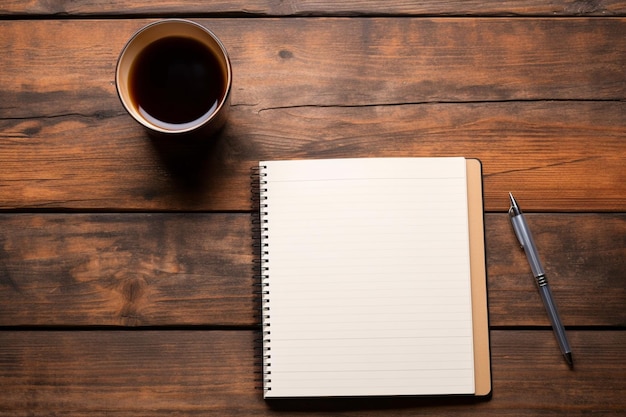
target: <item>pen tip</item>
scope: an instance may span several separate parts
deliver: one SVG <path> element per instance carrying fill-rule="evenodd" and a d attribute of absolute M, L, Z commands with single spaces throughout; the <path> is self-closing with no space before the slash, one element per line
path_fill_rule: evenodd
<path fill-rule="evenodd" d="M 571 369 L 572 367 L 573 369 L 573 362 L 572 353 L 570 352 L 568 352 L 564 354 L 564 356 L 567 362 Z"/>
<path fill-rule="evenodd" d="M 521 214 L 521 210 L 518 205 L 517 202 L 513 196 L 511 192 L 509 192 L 510 202 L 509 215 L 512 216 L 516 216 Z"/>
<path fill-rule="evenodd" d="M 517 205 L 516 201 L 511 192 L 509 192 L 509 196 L 511 205 L 513 206 L 517 206 Z"/>

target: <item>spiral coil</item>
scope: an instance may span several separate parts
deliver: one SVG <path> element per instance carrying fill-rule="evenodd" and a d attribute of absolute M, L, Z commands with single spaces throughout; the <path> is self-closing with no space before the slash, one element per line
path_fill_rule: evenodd
<path fill-rule="evenodd" d="M 265 170 L 266 166 L 261 165 L 253 168 L 251 174 L 251 181 L 252 199 L 254 209 L 252 219 L 253 246 L 255 251 L 254 272 L 253 277 L 255 298 L 261 326 L 261 337 L 258 343 L 260 352 L 257 356 L 259 360 L 262 387 L 263 391 L 270 391 L 271 378 L 270 317 L 269 313 L 270 309 L 269 270 L 269 249 L 267 241 L 268 235 L 268 222 L 267 183 Z"/>

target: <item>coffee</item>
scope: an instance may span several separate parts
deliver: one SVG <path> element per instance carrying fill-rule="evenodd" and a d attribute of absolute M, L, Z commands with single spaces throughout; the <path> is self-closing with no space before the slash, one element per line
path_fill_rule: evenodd
<path fill-rule="evenodd" d="M 207 45 L 190 37 L 171 36 L 155 40 L 139 53 L 129 71 L 129 92 L 137 111 L 145 118 L 155 125 L 166 129 L 175 128 L 210 117 L 226 94 L 227 77 L 222 66 Z"/>
<path fill-rule="evenodd" d="M 148 24 L 139 30 L 131 37 L 122 50 L 118 59 L 115 78 L 117 91 L 122 104 L 131 116 L 151 133 L 169 138 L 180 137 L 210 138 L 222 128 L 229 112 L 232 83 L 232 69 L 226 49 L 214 33 L 198 23 L 181 19 L 165 19 Z"/>

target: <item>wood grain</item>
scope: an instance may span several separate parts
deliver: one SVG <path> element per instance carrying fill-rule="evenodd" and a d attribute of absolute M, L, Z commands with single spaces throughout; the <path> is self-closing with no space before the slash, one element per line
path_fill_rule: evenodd
<path fill-rule="evenodd" d="M 258 386 L 254 352 L 256 333 L 251 331 L 160 331 L 0 332 L 0 416 L 15 417 L 44 414 L 84 416 L 106 412 L 110 416 L 185 416 L 318 415 L 319 411 L 343 416 L 406 415 L 453 415 L 482 416 L 488 413 L 504 416 L 535 415 L 557 415 L 580 416 L 593 413 L 605 416 L 620 416 L 626 406 L 623 371 L 626 361 L 624 332 L 604 332 L 572 331 L 570 335 L 576 362 L 575 370 L 569 370 L 560 356 L 552 332 L 547 331 L 493 331 L 491 335 L 493 378 L 493 398 L 485 402 L 467 401 L 450 398 L 438 400 L 390 398 L 347 401 L 290 401 L 267 403 L 262 400 Z"/>
<path fill-rule="evenodd" d="M 397 156 L 436 156 L 459 155 L 479 158 L 483 162 L 485 207 L 489 211 L 508 210 L 507 192 L 514 191 L 526 211 L 626 211 L 626 172 L 623 168 L 623 156 L 626 151 L 626 103 L 586 102 L 447 104 L 423 104 L 392 106 L 323 107 L 313 106 L 258 111 L 245 106 L 235 106 L 225 130 L 215 140 L 198 144 L 151 140 L 140 127 L 125 114 L 104 117 L 71 115 L 46 118 L 0 120 L 0 209 L 181 210 L 250 210 L 250 170 L 259 160 L 274 159 Z"/>
<path fill-rule="evenodd" d="M 0 326 L 250 326 L 257 324 L 253 278 L 250 218 L 249 214 L 2 214 L 0 222 Z M 544 263 L 565 326 L 626 326 L 626 251 L 626 218 L 625 214 L 549 215 L 532 214 L 527 216 Z M 491 214 L 486 216 L 486 233 L 490 322 L 492 326 L 550 326 L 526 260 L 515 239 L 506 214 Z"/>
<path fill-rule="evenodd" d="M 233 104 L 251 106 L 261 109 L 301 106 L 363 106 L 433 102 L 464 102 L 528 100 L 622 100 L 626 97 L 626 85 L 624 71 L 626 44 L 626 19 L 617 18 L 607 19 L 581 18 L 572 19 L 356 18 L 303 18 L 299 19 L 196 19 L 216 33 L 224 42 L 232 59 L 234 75 Z M 114 74 L 118 54 L 133 32 L 153 20 L 112 19 L 108 20 L 0 20 L 0 47 L 14 51 L 2 60 L 0 77 L 3 100 L 0 104 L 0 118 L 57 117 L 68 114 L 105 117 L 123 112 L 115 91 Z"/>
<path fill-rule="evenodd" d="M 0 297 L 3 301 L 0 320 L 3 325 L 123 325 L 127 326 L 148 325 L 178 326 L 192 324 L 220 325 L 249 324 L 254 321 L 252 266 L 252 243 L 248 216 L 223 214 L 212 216 L 185 214 L 147 215 L 30 215 L 0 216 Z"/>
<path fill-rule="evenodd" d="M 619 0 L 578 0 L 574 1 L 558 0 L 548 2 L 537 0 L 529 0 L 522 2 L 511 0 L 488 2 L 476 0 L 457 1 L 441 1 L 431 0 L 418 2 L 403 0 L 397 0 L 391 3 L 362 0 L 348 0 L 339 2 L 324 0 L 292 0 L 287 2 L 274 0 L 232 1 L 175 1 L 169 0 L 147 1 L 111 0 L 106 2 L 83 0 L 79 2 L 40 0 L 21 1 L 17 0 L 4 0 L 0 6 L 0 15 L 53 15 L 58 17 L 69 16 L 110 15 L 146 15 L 179 14 L 208 15 L 217 14 L 253 16 L 301 16 L 313 15 L 317 16 L 338 15 L 352 16 L 375 15 L 415 16 L 436 14 L 455 16 L 484 15 L 495 16 L 578 16 L 582 15 L 603 16 L 626 15 L 626 3 Z"/>

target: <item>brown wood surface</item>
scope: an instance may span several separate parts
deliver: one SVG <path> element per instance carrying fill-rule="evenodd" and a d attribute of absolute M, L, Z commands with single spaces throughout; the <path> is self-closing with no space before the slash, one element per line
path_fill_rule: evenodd
<path fill-rule="evenodd" d="M 254 321 L 252 274 L 252 238 L 249 215 L 222 214 L 206 215 L 172 214 L 108 215 L 0 214 L 0 255 L 4 260 L 0 274 L 1 302 L 0 325 L 58 325 L 62 326 L 125 325 L 131 326 L 144 325 L 179 326 L 184 325 L 252 325 Z"/>
<path fill-rule="evenodd" d="M 411 415 L 464 416 L 622 416 L 626 411 L 626 272 L 626 2 L 618 0 L 492 1 L 325 1 L 321 0 L 191 1 L 7 0 L 0 3 L 0 247 L 0 417 L 41 416 L 407 416 Z M 344 401 L 262 401 L 258 378 L 258 329 L 251 224 L 250 168 L 263 159 L 451 155 L 479 158 L 483 163 L 493 391 L 491 400 L 396 398 Z M 114 86 L 116 57 L 134 31 L 159 17 L 190 17 L 212 29 L 226 44 L 234 69 L 231 115 L 225 128 L 214 140 L 193 143 L 153 140 L 123 111 Z M 517 245 L 507 215 L 509 190 L 513 192 L 526 212 L 574 351 L 575 368 L 569 370 L 560 354 L 523 253 Z"/>
<path fill-rule="evenodd" d="M 515 191 L 527 210 L 585 211 L 622 211 L 626 205 L 626 172 L 622 168 L 626 118 L 625 102 L 626 20 L 620 19 L 495 19 L 314 19 L 217 19 L 200 21 L 213 28 L 229 47 L 235 74 L 232 117 L 220 138 L 185 155 L 185 150 L 150 140 L 144 131 L 125 114 L 115 92 L 113 77 L 116 57 L 129 35 L 148 21 L 138 20 L 0 21 L 0 48 L 13 50 L 0 62 L 0 124 L 1 178 L 6 179 L 0 193 L 0 208 L 143 210 L 249 210 L 249 169 L 259 159 L 388 155 L 463 155 L 484 161 L 486 210 L 505 210 L 507 191 Z"/>
<path fill-rule="evenodd" d="M 626 406 L 624 368 L 626 364 L 625 335 L 624 331 L 570 331 L 576 362 L 575 370 L 570 370 L 560 357 L 552 331 L 507 331 L 491 331 L 493 394 L 491 401 L 400 399 L 370 399 L 365 403 L 361 401 L 289 401 L 266 403 L 262 400 L 257 379 L 259 368 L 254 357 L 256 332 L 250 331 L 53 331 L 0 332 L 0 362 L 3 386 L 1 416 L 61 415 L 88 416 L 103 414 L 111 416 L 238 416 L 293 415 L 398 416 L 425 415 L 486 416 L 556 415 L 581 416 L 586 415 L 621 416 Z"/>
<path fill-rule="evenodd" d="M 507 16 L 511 15 L 532 16 L 544 15 L 549 16 L 577 16 L 584 15 L 603 16 L 626 15 L 626 2 L 618 0 L 553 0 L 548 2 L 539 0 L 516 1 L 512 0 L 494 1 L 466 0 L 436 0 L 418 1 L 398 0 L 391 2 L 377 2 L 366 0 L 325 1 L 321 0 L 283 0 L 225 1 L 213 0 L 209 2 L 200 0 L 180 2 L 171 0 L 141 1 L 121 0 L 93 1 L 4 0 L 0 6 L 0 15 L 53 15 L 61 17 L 76 15 L 111 15 L 178 14 L 231 14 L 247 16 L 260 16 L 275 15 L 279 16 L 320 15 L 427 15 L 472 15 Z"/>
<path fill-rule="evenodd" d="M 176 326 L 187 325 L 208 326 L 257 325 L 254 297 L 250 221 L 249 214 L 0 214 L 0 257 L 4 259 L 0 275 L 0 326 Z M 626 215 L 575 214 L 558 216 L 539 214 L 528 217 L 566 326 L 626 326 L 626 259 L 623 255 L 626 244 Z M 506 214 L 491 214 L 486 216 L 489 309 L 491 326 L 549 326 L 523 251 L 519 248 Z"/>

